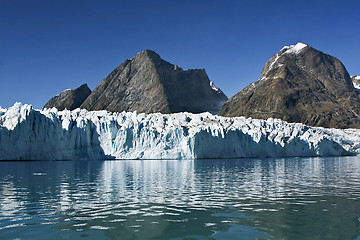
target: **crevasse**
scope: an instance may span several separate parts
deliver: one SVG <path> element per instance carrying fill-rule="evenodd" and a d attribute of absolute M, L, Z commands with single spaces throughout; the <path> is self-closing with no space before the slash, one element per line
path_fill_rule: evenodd
<path fill-rule="evenodd" d="M 63 160 L 86 159 L 181 159 L 214 158 L 267 157 L 322 156 L 357 155 L 360 151 L 360 130 L 352 129 L 341 130 L 311 127 L 298 123 L 289 123 L 276 119 L 261 120 L 241 117 L 231 118 L 217 116 L 209 113 L 195 114 L 187 113 L 165 114 L 140 114 L 130 112 L 112 113 L 105 111 L 89 111 L 82 109 L 58 111 L 54 109 L 37 110 L 26 104 L 17 103 L 8 109 L 0 109 L 0 160 Z"/>

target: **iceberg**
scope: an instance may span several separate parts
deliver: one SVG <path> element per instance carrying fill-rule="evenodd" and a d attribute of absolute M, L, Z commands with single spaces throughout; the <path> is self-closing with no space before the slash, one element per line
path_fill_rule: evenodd
<path fill-rule="evenodd" d="M 55 108 L 40 110 L 35 109 L 30 105 L 18 103 L 7 109 L 0 108 L 0 160 L 63 160 L 86 159 L 179 159 L 224 158 L 263 157 L 330 156 L 357 155 L 360 151 L 360 130 L 354 129 L 329 129 L 317 127 L 310 127 L 300 123 L 290 123 L 277 119 L 260 120 L 242 117 L 223 117 L 206 113 L 196 114 L 186 113 L 162 114 L 158 113 L 148 114 L 132 112 L 112 113 L 105 111 L 88 111 L 84 109 L 67 110 L 59 111 Z"/>

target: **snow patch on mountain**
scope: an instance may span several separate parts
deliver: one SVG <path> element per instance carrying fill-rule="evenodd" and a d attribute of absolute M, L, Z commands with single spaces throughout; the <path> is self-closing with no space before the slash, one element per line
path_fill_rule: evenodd
<path fill-rule="evenodd" d="M 307 44 L 301 43 L 300 42 L 295 45 L 292 45 L 288 46 L 288 47 L 285 53 L 289 54 L 294 53 L 292 54 L 297 54 L 301 52 L 304 48 L 308 46 Z"/>
<path fill-rule="evenodd" d="M 134 112 L 111 113 L 106 111 L 89 111 L 81 109 L 59 111 L 55 109 L 35 110 L 31 105 L 16 103 L 13 107 L 0 110 L 0 160 L 53 160 L 76 159 L 181 159 L 214 158 L 265 157 L 314 156 L 328 156 L 351 155 L 360 153 L 360 130 L 350 129 L 344 130 L 309 127 L 299 123 L 289 123 L 276 119 L 261 120 L 241 117 L 231 118 L 216 116 L 209 113 L 194 114 L 188 113 L 162 114 L 138 114 Z"/>
<path fill-rule="evenodd" d="M 279 63 L 278 59 L 279 60 L 284 54 L 299 54 L 304 48 L 308 46 L 307 44 L 301 43 L 300 42 L 295 45 L 285 46 L 275 55 L 272 58 L 268 63 L 269 65 L 266 72 L 268 72 L 274 68 L 277 68 L 282 66 L 284 64 Z M 262 74 L 262 78 L 261 76 L 260 80 L 265 80 L 267 79 L 266 74 Z"/>
<path fill-rule="evenodd" d="M 272 61 L 268 69 L 269 72 L 274 66 L 277 62 L 281 55 L 278 53 L 277 53 L 274 60 Z M 263 79 L 265 79 L 265 77 L 260 78 Z"/>
<path fill-rule="evenodd" d="M 216 92 L 221 93 L 221 91 L 214 83 L 210 81 L 210 87 Z"/>
<path fill-rule="evenodd" d="M 65 89 L 65 90 L 61 92 L 62 93 L 55 95 L 58 97 L 59 97 L 63 94 L 67 92 L 71 91 L 71 89 Z"/>
<path fill-rule="evenodd" d="M 352 76 L 351 77 L 351 78 L 353 82 L 354 87 L 359 91 L 360 91 L 360 76 L 356 75 Z"/>
<path fill-rule="evenodd" d="M 360 85 L 355 83 L 354 82 L 354 87 L 359 90 L 360 90 Z"/>

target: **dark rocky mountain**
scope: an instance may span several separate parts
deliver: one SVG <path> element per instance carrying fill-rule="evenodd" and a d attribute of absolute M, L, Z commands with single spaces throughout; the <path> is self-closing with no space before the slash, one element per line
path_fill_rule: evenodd
<path fill-rule="evenodd" d="M 63 109 L 73 110 L 80 107 L 80 105 L 84 102 L 86 98 L 90 95 L 91 91 L 87 85 L 88 84 L 83 84 L 78 88 L 74 90 L 67 89 L 60 94 L 52 98 L 45 104 L 44 108 L 51 108 L 55 107 L 59 110 L 65 110 Z"/>
<path fill-rule="evenodd" d="M 131 60 L 127 60 L 110 73 L 92 92 L 80 107 L 90 110 L 106 110 L 114 112 L 131 111 L 135 111 L 149 113 L 157 112 L 166 113 L 183 112 L 185 111 L 195 113 L 209 111 L 213 113 L 217 113 L 222 105 L 227 99 L 221 90 L 215 87 L 210 81 L 204 69 L 196 69 L 184 70 L 179 67 L 161 59 L 158 54 L 150 50 L 146 50 L 139 53 Z"/>
<path fill-rule="evenodd" d="M 308 125 L 315 126 L 342 128 L 360 128 L 360 99 L 358 94 L 347 71 L 341 62 L 336 58 L 321 52 L 305 44 L 299 43 L 298 44 L 285 47 L 267 62 L 262 72 L 260 80 L 251 84 L 227 101 L 220 110 L 219 115 L 228 116 L 242 116 L 266 119 L 271 117 L 278 118 L 290 122 L 301 122 Z"/>

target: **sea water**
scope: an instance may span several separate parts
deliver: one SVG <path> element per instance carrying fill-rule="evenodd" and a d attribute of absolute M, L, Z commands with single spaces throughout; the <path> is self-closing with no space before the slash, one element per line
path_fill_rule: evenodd
<path fill-rule="evenodd" d="M 339 157 L 337 158 L 318 158 L 187 160 L 73 161 L 14 161 L 0 162 L 0 239 L 343 239 L 360 239 L 360 157 Z"/>

